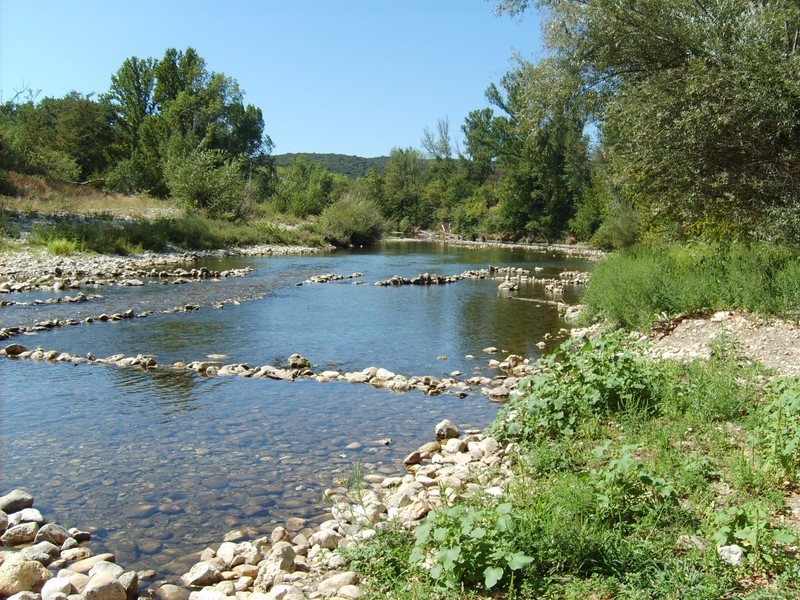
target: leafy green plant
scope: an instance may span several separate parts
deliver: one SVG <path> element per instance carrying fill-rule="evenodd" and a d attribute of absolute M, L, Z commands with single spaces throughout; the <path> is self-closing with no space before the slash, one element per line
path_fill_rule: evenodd
<path fill-rule="evenodd" d="M 770 523 L 769 512 L 759 503 L 754 502 L 743 506 L 735 506 L 717 511 L 714 516 L 714 525 L 716 529 L 712 536 L 713 540 L 718 546 L 736 544 L 742 546 L 753 561 L 770 564 L 775 561 L 775 544 L 793 544 L 797 542 L 798 534 L 774 526 Z"/>
<path fill-rule="evenodd" d="M 766 460 L 783 469 L 789 476 L 793 476 L 800 468 L 800 378 L 788 378 L 777 381 L 769 390 L 768 401 L 761 410 L 760 421 L 750 441 L 754 447 L 766 447 L 770 450 L 765 455 Z"/>
<path fill-rule="evenodd" d="M 533 560 L 514 547 L 514 526 L 513 507 L 509 502 L 479 509 L 461 504 L 430 513 L 417 528 L 415 546 L 409 558 L 412 564 L 426 566 L 430 577 L 442 586 L 453 589 L 478 586 L 492 589 L 504 580 L 508 581 L 513 572 L 523 568 Z"/>
<path fill-rule="evenodd" d="M 635 453 L 641 448 L 637 445 L 629 444 L 621 447 L 619 455 L 611 459 L 605 467 L 591 471 L 591 480 L 597 495 L 597 510 L 601 518 L 615 525 L 626 526 L 647 515 L 658 516 L 670 507 L 676 505 L 677 498 L 671 482 L 646 468 L 643 462 L 635 457 Z M 604 457 L 610 445 L 610 440 L 594 450 L 595 457 Z"/>
<path fill-rule="evenodd" d="M 523 379 L 504 413 L 505 418 L 494 423 L 495 434 L 512 439 L 531 440 L 540 435 L 567 436 L 574 434 L 581 422 L 587 418 L 637 410 L 653 413 L 658 410 L 659 388 L 663 374 L 657 363 L 646 358 L 640 347 L 630 343 L 622 331 L 594 339 L 571 339 L 562 344 L 556 352 L 540 360 L 538 372 Z"/>

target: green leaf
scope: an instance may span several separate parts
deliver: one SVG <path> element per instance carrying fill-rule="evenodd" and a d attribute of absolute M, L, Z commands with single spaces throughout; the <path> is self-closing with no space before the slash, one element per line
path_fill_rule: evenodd
<path fill-rule="evenodd" d="M 490 589 L 498 583 L 502 579 L 504 572 L 503 568 L 497 567 L 487 567 L 484 571 L 484 576 L 485 588 Z"/>
<path fill-rule="evenodd" d="M 509 567 L 513 570 L 517 570 L 522 568 L 526 566 L 532 562 L 533 558 L 520 553 L 514 553 L 507 556 L 507 560 Z"/>

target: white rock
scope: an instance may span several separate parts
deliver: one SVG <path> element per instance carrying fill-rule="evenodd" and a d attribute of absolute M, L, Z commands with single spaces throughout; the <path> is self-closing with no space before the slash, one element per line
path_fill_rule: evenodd
<path fill-rule="evenodd" d="M 123 567 L 111 562 L 105 561 L 101 561 L 97 563 L 89 570 L 88 575 L 91 578 L 101 573 L 105 573 L 117 579 L 125 572 Z"/>
<path fill-rule="evenodd" d="M 42 600 L 52 600 L 53 595 L 56 593 L 67 595 L 72 594 L 74 589 L 69 579 L 65 577 L 57 577 L 46 581 L 41 591 Z"/>
<path fill-rule="evenodd" d="M 8 516 L 8 525 L 13 526 L 22 523 L 30 522 L 38 524 L 40 526 L 44 524 L 45 520 L 40 511 L 34 508 L 27 508 L 20 511 L 13 513 Z"/>
<path fill-rule="evenodd" d="M 301 600 L 306 598 L 301 589 L 293 585 L 285 584 L 280 584 L 273 587 L 265 596 L 267 600 Z"/>
<path fill-rule="evenodd" d="M 744 550 L 738 545 L 734 544 L 727 546 L 719 546 L 717 549 L 717 553 L 722 561 L 732 566 L 736 566 L 740 565 L 744 557 Z"/>
<path fill-rule="evenodd" d="M 202 561 L 194 565 L 189 572 L 185 574 L 181 577 L 181 581 L 184 585 L 191 586 L 201 586 L 212 585 L 222 580 L 224 575 L 212 564 L 206 561 Z"/>
<path fill-rule="evenodd" d="M 435 426 L 435 435 L 437 440 L 443 440 L 458 437 L 459 431 L 455 424 L 448 419 L 444 419 Z"/>
<path fill-rule="evenodd" d="M 123 586 L 115 577 L 108 573 L 99 573 L 91 577 L 82 595 L 83 600 L 127 600 L 127 595 Z"/>
<path fill-rule="evenodd" d="M 322 581 L 318 585 L 318 591 L 323 592 L 331 590 L 336 591 L 348 585 L 355 585 L 358 581 L 357 573 L 350 571 L 345 572 L 334 575 Z"/>

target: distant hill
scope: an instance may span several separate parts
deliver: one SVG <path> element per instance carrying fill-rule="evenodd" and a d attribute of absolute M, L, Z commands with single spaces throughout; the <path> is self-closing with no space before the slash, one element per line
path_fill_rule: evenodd
<path fill-rule="evenodd" d="M 276 166 L 289 167 L 297 156 L 305 156 L 309 162 L 318 164 L 333 173 L 346 175 L 352 179 L 365 176 L 369 168 L 374 168 L 380 173 L 384 172 L 389 157 L 385 156 L 370 158 L 349 155 L 329 153 L 287 153 L 273 156 Z"/>

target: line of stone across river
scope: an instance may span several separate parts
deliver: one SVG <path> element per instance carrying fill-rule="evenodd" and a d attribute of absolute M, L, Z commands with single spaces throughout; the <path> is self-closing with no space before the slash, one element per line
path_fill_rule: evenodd
<path fill-rule="evenodd" d="M 328 488 L 324 494 L 331 503 L 330 517 L 315 529 L 304 528 L 290 519 L 266 537 L 248 541 L 233 538 L 203 552 L 200 561 L 178 582 L 155 581 L 156 571 L 126 571 L 110 553 L 92 553 L 86 532 L 45 523 L 29 494 L 18 489 L 0 498 L 0 539 L 6 549 L 0 550 L 0 595 L 16 600 L 131 600 L 141 597 L 169 600 L 266 600 L 314 598 L 354 599 L 362 596 L 358 576 L 348 569 L 339 549 L 368 539 L 385 526 L 412 527 L 429 512 L 468 492 L 502 496 L 507 482 L 505 461 L 516 452 L 515 446 L 502 447 L 492 438 L 473 430 L 462 435 L 450 421 L 444 421 L 435 427 L 435 439 L 404 458 L 405 473 L 387 477 L 368 473 L 356 488 Z M 499 373 L 493 378 L 478 376 L 463 378 L 458 371 L 445 378 L 400 375 L 378 366 L 349 372 L 329 370 L 314 372 L 305 358 L 294 354 L 284 367 L 229 364 L 207 360 L 159 365 L 152 356 L 127 357 L 121 354 L 99 359 L 88 353 L 85 357 L 13 343 L 0 350 L 0 357 L 116 367 L 194 372 L 203 377 L 237 376 L 249 379 L 340 381 L 367 384 L 397 392 L 416 390 L 431 395 L 450 393 L 461 395 L 478 390 L 497 402 L 506 400 L 519 379 L 535 370 L 533 362 L 515 354 L 488 364 Z M 68 289 L 104 285 L 139 285 L 211 280 L 231 276 L 247 276 L 251 269 L 218 272 L 170 267 L 220 253 L 171 254 L 121 258 L 100 256 L 54 257 L 30 252 L 0 256 L 0 293 Z M 374 285 L 438 285 L 473 278 L 501 279 L 499 293 L 513 292 L 520 283 L 545 284 L 556 295 L 566 285 L 583 285 L 585 274 L 565 273 L 554 279 L 535 278 L 534 271 L 490 267 L 453 276 L 423 274 L 410 280 L 397 276 Z M 147 317 L 156 313 L 127 311 L 84 318 L 42 321 L 31 325 L 0 329 L 0 339 L 47 331 L 58 327 Z M 305 253 L 313 250 L 303 248 L 263 247 L 234 253 L 241 255 Z M 361 272 L 348 276 L 326 274 L 300 283 L 304 285 L 361 278 Z M 78 295 L 32 302 L 38 304 L 83 302 L 103 297 Z M 213 308 L 255 299 L 264 295 L 217 301 Z M 157 312 L 192 312 L 202 307 L 191 304 Z M 6 301 L 2 305 L 30 305 L 26 302 Z M 498 350 L 486 347 L 485 352 L 491 355 Z"/>

